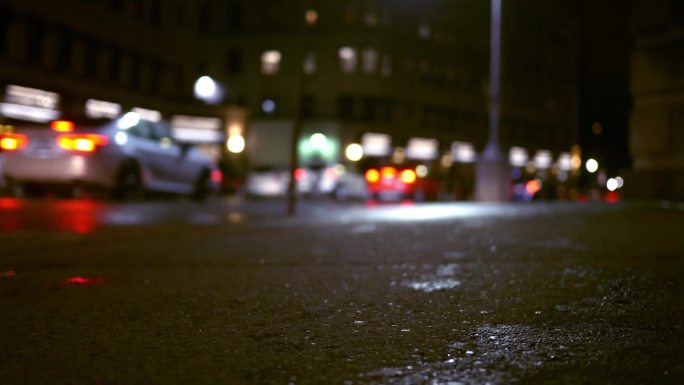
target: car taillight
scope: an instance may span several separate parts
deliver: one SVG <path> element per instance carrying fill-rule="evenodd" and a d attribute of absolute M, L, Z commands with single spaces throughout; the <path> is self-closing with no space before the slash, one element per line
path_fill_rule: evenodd
<path fill-rule="evenodd" d="M 0 135 L 0 149 L 8 151 L 13 151 L 22 149 L 28 145 L 28 138 L 26 135 L 20 134 L 7 133 Z"/>
<path fill-rule="evenodd" d="M 69 151 L 86 152 L 94 152 L 99 147 L 106 146 L 109 142 L 106 136 L 94 134 L 74 134 L 72 135 L 61 135 L 57 137 L 57 144 L 62 148 Z"/>
<path fill-rule="evenodd" d="M 367 182 L 372 183 L 376 183 L 379 181 L 380 177 L 380 173 L 375 169 L 369 169 L 366 173 L 365 175 Z"/>
<path fill-rule="evenodd" d="M 416 174 L 413 170 L 403 170 L 401 174 L 401 179 L 403 183 L 408 184 L 413 184 L 416 180 L 417 179 Z"/>
<path fill-rule="evenodd" d="M 72 132 L 74 129 L 74 124 L 73 122 L 60 120 L 56 120 L 51 123 L 51 129 L 56 132 L 66 133 L 67 132 Z"/>
<path fill-rule="evenodd" d="M 217 183 L 221 183 L 223 179 L 223 175 L 221 171 L 219 170 L 212 170 L 211 174 L 211 178 L 212 182 Z"/>
<path fill-rule="evenodd" d="M 294 174 L 295 176 L 295 180 L 298 181 L 302 181 L 305 177 L 306 179 L 306 170 L 302 168 L 297 168 L 299 169 L 296 169 Z"/>
<path fill-rule="evenodd" d="M 385 167 L 381 168 L 380 173 L 383 179 L 392 179 L 396 177 L 397 171 L 394 167 Z"/>

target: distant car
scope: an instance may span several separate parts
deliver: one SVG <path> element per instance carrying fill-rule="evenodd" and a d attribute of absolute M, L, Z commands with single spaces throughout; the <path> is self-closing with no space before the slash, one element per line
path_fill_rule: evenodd
<path fill-rule="evenodd" d="M 143 120 L 135 113 L 131 112 L 117 119 L 106 121 L 54 121 L 49 124 L 15 123 L 12 131 L 0 134 L 0 145 L 6 182 L 15 191 L 20 191 L 22 186 L 29 184 L 68 185 L 76 191 L 90 187 L 107 189 L 120 199 L 130 199 L 148 190 L 187 194 L 197 198 L 203 198 L 217 189 L 222 177 L 212 160 L 193 147 L 176 142 L 172 137 L 169 128 L 163 123 Z"/>
<path fill-rule="evenodd" d="M 329 166 L 319 170 L 308 168 L 298 168 L 295 172 L 295 177 L 297 181 L 297 193 L 303 195 L 309 195 L 332 196 L 338 200 L 357 199 L 366 199 L 368 191 L 363 176 L 352 173 L 336 166 Z M 281 197 L 286 195 L 290 180 L 290 170 L 273 168 L 261 168 L 253 171 L 248 176 L 246 184 L 246 191 L 248 196 L 265 198 L 272 197 Z"/>
<path fill-rule="evenodd" d="M 370 194 L 374 198 L 380 200 L 391 200 L 414 199 L 416 191 L 417 175 L 413 169 L 400 169 L 390 166 L 386 166 L 378 169 L 374 168 L 368 169 L 365 174 L 365 178 L 367 182 Z"/>

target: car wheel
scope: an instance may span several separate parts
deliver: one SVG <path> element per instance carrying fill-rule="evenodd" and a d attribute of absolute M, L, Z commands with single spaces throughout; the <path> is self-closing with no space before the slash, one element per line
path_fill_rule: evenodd
<path fill-rule="evenodd" d="M 203 201 L 207 199 L 211 190 L 211 182 L 210 173 L 205 169 L 196 180 L 194 189 L 191 198 L 198 201 Z"/>
<path fill-rule="evenodd" d="M 114 197 L 118 200 L 124 201 L 141 200 L 144 195 L 144 190 L 141 173 L 137 165 L 130 164 L 122 166 L 118 173 L 116 179 L 116 185 L 114 191 Z"/>

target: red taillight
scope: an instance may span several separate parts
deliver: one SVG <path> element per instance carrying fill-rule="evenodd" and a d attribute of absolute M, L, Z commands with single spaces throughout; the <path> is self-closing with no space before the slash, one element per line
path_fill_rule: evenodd
<path fill-rule="evenodd" d="M 381 177 L 384 179 L 391 179 L 395 178 L 397 174 L 397 170 L 393 167 L 382 167 L 380 171 Z"/>
<path fill-rule="evenodd" d="M 56 132 L 66 133 L 67 132 L 72 132 L 74 129 L 74 124 L 73 122 L 60 120 L 56 120 L 51 123 L 51 129 Z"/>
<path fill-rule="evenodd" d="M 306 179 L 306 170 L 302 168 L 297 168 L 299 169 L 296 169 L 294 174 L 295 176 L 295 180 L 298 181 L 302 181 L 305 177 Z"/>
<path fill-rule="evenodd" d="M 379 181 L 380 177 L 380 173 L 375 169 L 370 169 L 366 172 L 365 176 L 368 183 L 376 183 Z"/>
<path fill-rule="evenodd" d="M 223 175 L 221 171 L 219 170 L 212 170 L 211 174 L 211 178 L 212 182 L 217 183 L 221 183 L 223 179 Z"/>
<path fill-rule="evenodd" d="M 416 174 L 413 170 L 403 170 L 401 174 L 401 179 L 403 183 L 408 184 L 413 184 L 416 180 L 417 179 Z"/>
<path fill-rule="evenodd" d="M 533 195 L 540 191 L 542 187 L 541 183 L 537 180 L 531 180 L 527 182 L 526 187 L 526 191 L 531 195 Z"/>
<path fill-rule="evenodd" d="M 57 144 L 62 148 L 69 151 L 86 152 L 94 152 L 99 147 L 106 146 L 108 143 L 108 138 L 105 136 L 93 134 L 76 134 L 72 135 L 60 135 L 57 139 Z"/>
<path fill-rule="evenodd" d="M 28 142 L 28 136 L 21 134 L 15 134 L 8 133 L 0 135 L 0 149 L 8 151 L 12 151 L 19 150 L 27 146 Z"/>

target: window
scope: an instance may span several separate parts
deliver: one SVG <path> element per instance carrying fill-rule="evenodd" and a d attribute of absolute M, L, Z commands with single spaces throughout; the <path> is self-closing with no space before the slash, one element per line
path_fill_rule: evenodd
<path fill-rule="evenodd" d="M 261 58 L 261 70 L 262 74 L 267 75 L 275 75 L 279 73 L 282 56 L 280 52 L 276 50 L 270 50 L 262 53 Z"/>
<path fill-rule="evenodd" d="M 150 7 L 149 16 L 149 21 L 151 25 L 156 26 L 160 26 L 162 17 L 161 0 L 152 0 Z"/>
<path fill-rule="evenodd" d="M 372 48 L 365 48 L 362 53 L 362 69 L 363 73 L 368 74 L 373 74 L 377 72 L 378 66 L 379 56 L 377 50 Z"/>
<path fill-rule="evenodd" d="M 6 52 L 6 47 L 8 36 L 8 28 L 10 18 L 9 14 L 10 10 L 3 6 L 0 9 L 0 56 Z"/>
<path fill-rule="evenodd" d="M 338 53 L 340 61 L 340 68 L 343 73 L 350 74 L 355 73 L 357 69 L 358 63 L 358 55 L 356 49 L 349 47 L 341 47 Z"/>
<path fill-rule="evenodd" d="M 96 72 L 98 53 L 98 46 L 96 42 L 91 39 L 86 40 L 85 52 L 84 77 L 91 78 L 95 76 Z"/>
<path fill-rule="evenodd" d="M 345 120 L 354 120 L 354 97 L 347 95 L 343 95 L 339 97 L 338 102 L 339 118 Z"/>
<path fill-rule="evenodd" d="M 242 5 L 236 2 L 230 2 L 227 6 L 226 28 L 228 32 L 241 32 L 243 29 L 243 9 Z"/>
<path fill-rule="evenodd" d="M 315 53 L 307 53 L 304 59 L 303 68 L 303 72 L 308 75 L 311 75 L 317 72 L 317 58 Z"/>
<path fill-rule="evenodd" d="M 43 55 L 44 42 L 45 32 L 43 27 L 38 21 L 32 20 L 28 24 L 28 50 L 27 48 L 28 55 L 27 57 L 29 64 L 40 65 Z"/>
<path fill-rule="evenodd" d="M 306 95 L 302 98 L 302 102 L 301 109 L 302 117 L 306 118 L 310 118 L 315 117 L 317 104 L 317 101 L 314 95 Z"/>
<path fill-rule="evenodd" d="M 131 53 L 131 67 L 130 80 L 130 84 L 133 89 L 139 89 L 141 84 L 141 75 L 142 61 L 140 53 Z"/>
<path fill-rule="evenodd" d="M 61 33 L 58 51 L 57 70 L 63 72 L 69 72 L 70 68 L 72 53 L 73 40 L 73 36 L 71 32 L 67 30 L 65 30 Z"/>
<path fill-rule="evenodd" d="M 228 49 L 226 56 L 226 72 L 231 75 L 239 75 L 242 71 L 242 52 L 238 49 Z"/>
<path fill-rule="evenodd" d="M 113 48 L 110 52 L 109 75 L 109 80 L 114 83 L 118 83 L 120 79 L 120 67 L 121 63 L 120 56 L 120 50 L 117 48 Z"/>
<path fill-rule="evenodd" d="M 392 56 L 389 54 L 383 54 L 382 57 L 382 62 L 381 66 L 380 75 L 385 78 L 389 78 L 391 77 L 393 72 L 392 61 Z"/>
<path fill-rule="evenodd" d="M 211 31 L 210 24 L 210 9 L 208 3 L 204 2 L 201 6 L 199 14 L 198 26 L 200 35 L 207 35 Z"/>

